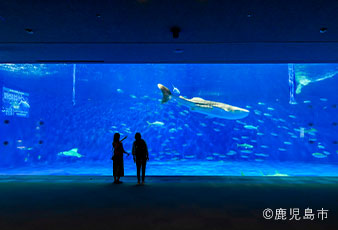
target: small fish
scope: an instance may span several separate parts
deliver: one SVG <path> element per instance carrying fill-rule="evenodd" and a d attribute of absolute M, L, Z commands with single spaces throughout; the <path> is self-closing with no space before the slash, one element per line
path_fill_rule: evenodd
<path fill-rule="evenodd" d="M 169 115 L 170 118 L 174 120 L 175 119 L 177 118 L 173 115 Z"/>
<path fill-rule="evenodd" d="M 189 128 L 189 125 L 188 124 L 184 124 L 185 127 L 188 128 Z"/>
<path fill-rule="evenodd" d="M 199 136 L 203 136 L 203 133 L 198 133 L 195 135 Z"/>
<path fill-rule="evenodd" d="M 239 141 L 239 138 L 235 137 L 232 137 L 233 140 L 238 141 Z"/>
<path fill-rule="evenodd" d="M 317 158 L 325 158 L 328 156 L 326 155 L 321 153 L 315 152 L 317 153 L 312 153 L 312 157 L 313 156 Z"/>
<path fill-rule="evenodd" d="M 229 156 L 237 154 L 238 153 L 232 150 L 230 150 L 230 151 L 226 153 L 226 155 L 230 155 Z"/>
<path fill-rule="evenodd" d="M 130 97 L 134 99 L 138 98 L 136 96 L 131 94 Z"/>
<path fill-rule="evenodd" d="M 279 135 L 276 133 L 272 133 L 274 132 L 270 133 L 271 135 L 277 137 Z"/>
<path fill-rule="evenodd" d="M 290 142 L 285 141 L 284 144 L 287 145 L 292 145 L 292 143 Z"/>
<path fill-rule="evenodd" d="M 254 110 L 254 113 L 257 115 L 261 115 L 262 113 L 262 112 L 258 110 Z"/>
<path fill-rule="evenodd" d="M 250 157 L 246 155 L 242 155 L 239 157 L 244 158 L 248 158 Z"/>
<path fill-rule="evenodd" d="M 279 151 L 288 151 L 286 149 L 282 148 L 278 148 Z"/>
<path fill-rule="evenodd" d="M 242 150 L 239 152 L 246 153 L 252 153 L 252 151 L 250 150 Z"/>
<path fill-rule="evenodd" d="M 320 98 L 320 100 L 324 102 L 328 101 L 328 99 L 324 98 Z"/>
<path fill-rule="evenodd" d="M 203 127 L 204 127 L 208 126 L 204 123 L 201 123 L 199 124 Z"/>
<path fill-rule="evenodd" d="M 302 103 L 307 104 L 311 103 L 311 101 L 310 100 L 306 100 Z"/>
<path fill-rule="evenodd" d="M 195 157 L 194 155 L 186 155 L 183 157 L 191 159 Z"/>
<path fill-rule="evenodd" d="M 170 134 L 171 133 L 173 133 L 177 132 L 177 129 L 176 128 L 173 128 L 169 129 Z"/>
<path fill-rule="evenodd" d="M 269 156 L 267 154 L 259 153 L 255 153 L 256 156 L 267 157 Z"/>
<path fill-rule="evenodd" d="M 304 129 L 304 133 L 308 133 L 309 134 L 317 132 L 317 129 L 313 128 L 305 130 Z"/>
<path fill-rule="evenodd" d="M 296 116 L 292 115 L 287 116 L 294 119 L 296 119 Z"/>
<path fill-rule="evenodd" d="M 270 107 L 266 108 L 271 111 L 274 111 L 274 108 Z"/>
<path fill-rule="evenodd" d="M 27 148 L 24 146 L 17 146 L 17 149 L 23 150 Z"/>
<path fill-rule="evenodd" d="M 264 161 L 265 160 L 256 158 L 255 161 L 260 162 Z"/>
<path fill-rule="evenodd" d="M 221 155 L 218 153 L 213 153 L 212 155 L 217 156 Z"/>
<path fill-rule="evenodd" d="M 241 136 L 241 139 L 249 139 L 249 137 L 245 136 Z"/>
<path fill-rule="evenodd" d="M 258 105 L 264 105 L 266 104 L 262 102 L 258 102 Z"/>
<path fill-rule="evenodd" d="M 214 157 L 206 157 L 207 160 L 214 160 Z"/>
<path fill-rule="evenodd" d="M 286 122 L 286 120 L 285 120 L 281 118 L 280 117 L 279 121 L 284 122 Z"/>
<path fill-rule="evenodd" d="M 246 123 L 239 120 L 236 120 L 237 123 L 244 125 L 246 125 Z"/>
<path fill-rule="evenodd" d="M 214 127 L 214 131 L 219 132 L 220 130 L 221 129 L 215 128 Z"/>
<path fill-rule="evenodd" d="M 151 123 L 152 122 L 147 121 L 149 127 L 150 126 L 158 126 L 159 127 L 164 126 L 164 123 L 160 121 L 156 121 Z"/>
<path fill-rule="evenodd" d="M 246 125 L 244 125 L 244 128 L 251 130 L 258 130 L 258 126 Z"/>
<path fill-rule="evenodd" d="M 259 123 L 264 123 L 264 121 L 262 120 L 258 120 Z"/>
<path fill-rule="evenodd" d="M 248 105 L 244 107 L 247 107 L 245 108 L 251 109 L 252 107 Z"/>
<path fill-rule="evenodd" d="M 262 145 L 259 147 L 267 149 L 268 147 L 269 149 L 269 147 L 265 145 Z"/>
<path fill-rule="evenodd" d="M 254 146 L 249 144 L 243 143 L 245 144 L 237 144 L 237 147 L 241 147 L 246 149 L 251 148 L 255 147 Z"/>
<path fill-rule="evenodd" d="M 322 145 L 321 145 L 316 146 L 320 149 L 324 149 L 326 148 Z"/>
<path fill-rule="evenodd" d="M 179 112 L 180 115 L 185 116 L 186 116 L 186 113 L 182 112 Z"/>
<path fill-rule="evenodd" d="M 263 136 L 265 134 L 263 133 L 258 132 L 257 135 L 259 136 Z"/>
<path fill-rule="evenodd" d="M 117 89 L 118 94 L 119 93 L 123 93 L 124 91 L 121 89 Z"/>
<path fill-rule="evenodd" d="M 330 152 L 326 151 L 323 151 L 324 154 L 329 155 L 330 155 Z"/>
<path fill-rule="evenodd" d="M 272 115 L 268 113 L 264 113 L 263 115 L 268 117 L 272 117 Z"/>
<path fill-rule="evenodd" d="M 234 129 L 235 131 L 239 131 L 239 128 L 235 127 Z"/>

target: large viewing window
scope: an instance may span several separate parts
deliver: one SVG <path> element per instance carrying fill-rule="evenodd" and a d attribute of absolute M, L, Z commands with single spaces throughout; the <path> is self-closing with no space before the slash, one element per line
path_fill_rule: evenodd
<path fill-rule="evenodd" d="M 0 138 L 0 175 L 23 174 L 28 175 L 112 175 L 112 144 L 114 133 L 119 132 L 122 138 L 128 136 L 123 142 L 126 151 L 130 153 L 136 132 L 140 132 L 148 147 L 150 160 L 147 166 L 148 175 L 229 175 L 262 176 L 266 175 L 279 176 L 338 176 L 337 164 L 338 160 L 338 64 L 70 64 L 0 64 L 1 111 Z M 135 168 L 132 156 L 124 158 L 125 175 L 134 174 Z"/>

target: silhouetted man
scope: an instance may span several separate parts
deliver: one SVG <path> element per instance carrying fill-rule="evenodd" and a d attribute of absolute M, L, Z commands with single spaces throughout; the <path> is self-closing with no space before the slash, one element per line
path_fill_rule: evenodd
<path fill-rule="evenodd" d="M 145 173 L 146 165 L 147 160 L 149 160 L 148 151 L 146 143 L 142 138 L 141 140 L 141 135 L 140 133 L 136 133 L 135 136 L 135 140 L 133 144 L 132 152 L 134 161 L 136 163 L 137 167 L 137 172 L 138 184 L 140 184 L 140 170 L 142 166 L 142 184 L 144 184 L 145 177 Z"/>

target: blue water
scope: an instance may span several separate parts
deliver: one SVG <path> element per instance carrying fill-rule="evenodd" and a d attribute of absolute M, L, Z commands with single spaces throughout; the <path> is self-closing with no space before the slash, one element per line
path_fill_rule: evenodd
<path fill-rule="evenodd" d="M 124 142 L 125 148 L 130 154 L 135 132 L 141 133 L 149 148 L 150 160 L 147 167 L 147 175 L 241 175 L 338 176 L 338 115 L 336 106 L 338 102 L 338 64 L 294 64 L 295 80 L 292 95 L 290 90 L 288 64 L 100 64 L 96 65 L 76 64 L 35 64 L 2 64 L 0 67 L 1 111 L 0 138 L 0 175 L 22 174 L 27 175 L 112 175 L 111 144 L 115 132 L 128 137 Z M 206 100 L 220 102 L 245 109 L 250 111 L 246 118 L 232 120 L 209 116 L 179 103 L 179 98 L 173 96 L 167 103 L 161 104 L 162 94 L 157 86 L 158 82 L 172 90 L 174 85 L 185 98 L 199 97 Z M 131 155 L 124 160 L 126 175 L 136 175 L 136 170 Z M 290 104 L 290 94 L 294 103 Z"/>

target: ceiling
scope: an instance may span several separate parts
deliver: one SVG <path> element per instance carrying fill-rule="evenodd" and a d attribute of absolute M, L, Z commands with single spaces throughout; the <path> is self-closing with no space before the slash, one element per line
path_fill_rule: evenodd
<path fill-rule="evenodd" d="M 77 0 L 18 1 L 0 1 L 0 62 L 26 63 L 45 62 L 94 62 L 117 63 L 241 63 L 338 62 L 338 1 L 320 0 L 185 0 Z M 172 27 L 180 27 L 179 38 L 173 38 Z"/>

